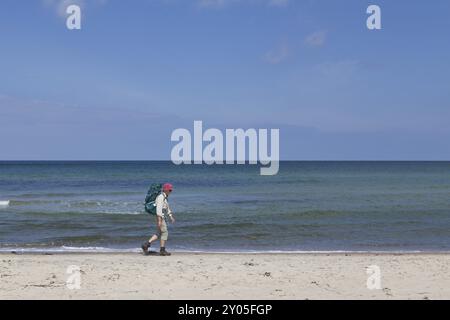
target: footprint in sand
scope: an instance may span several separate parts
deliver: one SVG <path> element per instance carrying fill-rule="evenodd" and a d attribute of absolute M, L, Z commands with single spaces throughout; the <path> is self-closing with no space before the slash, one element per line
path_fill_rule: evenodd
<path fill-rule="evenodd" d="M 391 296 L 392 296 L 392 294 L 391 289 L 387 288 L 383 288 L 383 291 L 386 295 Z"/>

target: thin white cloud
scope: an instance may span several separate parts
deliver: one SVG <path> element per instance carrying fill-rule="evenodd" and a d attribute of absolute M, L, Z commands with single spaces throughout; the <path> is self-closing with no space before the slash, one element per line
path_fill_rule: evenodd
<path fill-rule="evenodd" d="M 308 35 L 305 39 L 305 44 L 309 46 L 310 47 L 320 47 L 324 45 L 326 41 L 327 37 L 327 32 L 325 31 L 318 31 Z"/>
<path fill-rule="evenodd" d="M 73 5 L 77 5 L 84 9 L 85 5 L 85 1 L 83 0 L 42 0 L 44 5 L 55 12 L 58 16 L 62 17 L 66 17 L 67 16 L 66 11 L 68 6 Z"/>
<path fill-rule="evenodd" d="M 343 60 L 341 61 L 327 62 L 319 64 L 316 69 L 320 75 L 338 83 L 344 83 L 355 76 L 357 72 L 361 65 L 360 60 Z"/>
<path fill-rule="evenodd" d="M 274 7 L 284 7 L 289 6 L 290 0 L 197 0 L 197 5 L 201 8 L 206 8 L 219 9 L 227 7 L 233 4 L 247 4 L 266 5 Z"/>
<path fill-rule="evenodd" d="M 290 0 L 269 0 L 268 6 L 269 4 L 269 6 L 280 7 L 285 7 L 289 5 Z"/>
<path fill-rule="evenodd" d="M 263 59 L 266 63 L 273 64 L 279 64 L 286 60 L 289 57 L 290 53 L 289 47 L 285 44 L 284 44 L 277 48 L 278 49 L 272 50 L 270 51 L 265 54 Z"/>
<path fill-rule="evenodd" d="M 67 17 L 67 13 L 66 12 L 67 8 L 71 5 L 77 5 L 81 7 L 79 8 L 85 9 L 89 3 L 89 5 L 92 5 L 99 6 L 106 5 L 108 1 L 109 0 L 53 0 L 41 0 L 43 4 L 51 10 L 53 10 L 58 16 L 63 17 Z"/>
<path fill-rule="evenodd" d="M 290 4 L 291 0 L 196 0 L 192 2 L 199 8 L 212 9 L 221 9 L 236 4 L 263 5 L 267 5 L 273 7 L 286 7 Z M 107 4 L 109 0 L 41 0 L 42 3 L 47 7 L 55 11 L 56 14 L 62 17 L 66 17 L 66 10 L 68 6 L 73 4 L 78 5 L 83 9 L 89 5 L 101 6 Z M 168 4 L 178 3 L 182 1 L 176 0 L 158 0 L 163 3 Z"/>
<path fill-rule="evenodd" d="M 230 4 L 230 3 L 238 1 L 239 0 L 199 0 L 198 2 L 198 6 L 201 8 L 212 8 L 216 9 L 218 8 L 222 8 Z"/>

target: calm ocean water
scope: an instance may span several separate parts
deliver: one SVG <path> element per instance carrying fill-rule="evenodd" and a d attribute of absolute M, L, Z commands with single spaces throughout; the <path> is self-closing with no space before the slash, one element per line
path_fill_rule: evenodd
<path fill-rule="evenodd" d="M 277 176 L 259 176 L 259 166 L 176 166 L 169 162 L 0 162 L 0 251 L 20 250 L 67 251 L 76 250 L 121 251 L 136 250 L 155 228 L 153 217 L 143 212 L 143 199 L 151 182 L 172 182 L 176 188 L 169 201 L 177 219 L 176 225 L 170 225 L 169 249 L 177 250 L 224 251 L 450 251 L 450 162 L 282 162 Z"/>

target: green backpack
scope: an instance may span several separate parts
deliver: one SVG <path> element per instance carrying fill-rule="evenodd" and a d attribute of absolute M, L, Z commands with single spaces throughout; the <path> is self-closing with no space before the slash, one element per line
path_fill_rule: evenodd
<path fill-rule="evenodd" d="M 144 204 L 146 212 L 152 215 L 156 215 L 156 205 L 155 201 L 158 195 L 161 194 L 162 190 L 162 184 L 152 184 L 149 189 L 146 196 Z"/>

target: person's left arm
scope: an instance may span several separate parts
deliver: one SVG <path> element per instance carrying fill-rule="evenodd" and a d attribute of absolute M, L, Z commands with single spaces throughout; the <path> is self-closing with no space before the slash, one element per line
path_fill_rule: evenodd
<path fill-rule="evenodd" d="M 171 210 L 168 201 L 167 204 L 167 209 L 168 215 L 172 223 L 176 222 L 175 221 L 175 218 Z"/>

